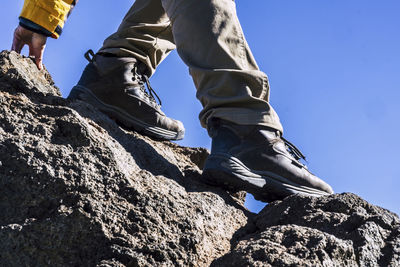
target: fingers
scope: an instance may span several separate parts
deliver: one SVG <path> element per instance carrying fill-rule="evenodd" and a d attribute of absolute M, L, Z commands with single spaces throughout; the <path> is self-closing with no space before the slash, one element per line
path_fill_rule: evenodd
<path fill-rule="evenodd" d="M 40 57 L 35 57 L 35 62 L 39 70 L 42 70 L 43 68 L 43 64 L 42 62 L 43 58 L 42 56 Z"/>
<path fill-rule="evenodd" d="M 25 44 L 19 40 L 18 40 L 14 38 L 11 50 L 17 52 L 17 53 L 21 53 L 21 51 L 22 49 Z"/>
<path fill-rule="evenodd" d="M 43 68 L 43 56 L 45 48 L 45 45 L 40 45 L 36 47 L 34 45 L 30 45 L 29 48 L 29 53 L 31 57 L 34 57 L 35 62 L 39 70 L 42 70 Z"/>
<path fill-rule="evenodd" d="M 33 50 L 33 49 L 32 45 L 29 45 L 29 57 L 35 57 Z"/>
<path fill-rule="evenodd" d="M 33 32 L 20 26 L 18 26 L 14 32 L 13 44 L 11 49 L 20 54 L 24 45 L 29 45 L 29 56 L 34 58 L 34 60 L 39 70 L 43 68 L 42 62 L 43 60 L 43 56 L 47 40 L 47 36 L 37 33 Z"/>
<path fill-rule="evenodd" d="M 25 44 L 23 40 L 19 31 L 19 27 L 17 27 L 17 28 L 14 32 L 13 41 L 11 50 L 14 51 L 18 52 L 16 53 L 21 53 L 21 51 Z"/>
<path fill-rule="evenodd" d="M 44 51 L 46 46 L 47 38 L 46 36 L 40 34 L 34 33 L 32 38 L 32 42 L 30 43 L 29 50 L 30 55 L 35 57 L 35 62 L 39 69 L 40 71 L 43 67 L 42 63 L 43 59 Z"/>

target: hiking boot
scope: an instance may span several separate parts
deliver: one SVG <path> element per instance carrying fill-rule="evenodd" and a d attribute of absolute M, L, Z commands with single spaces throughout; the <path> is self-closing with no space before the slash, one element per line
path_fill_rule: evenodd
<path fill-rule="evenodd" d="M 159 139 L 168 140 L 179 140 L 183 138 L 185 130 L 183 125 L 180 121 L 174 120 L 166 116 L 161 110 L 161 102 L 155 91 L 150 85 L 148 77 L 145 74 L 146 66 L 135 59 L 130 57 L 116 57 L 108 55 L 94 54 L 91 49 L 84 55 L 89 62 L 86 67 L 77 85 L 73 87 L 68 97 L 71 99 L 79 99 L 91 104 L 124 126 L 128 128 L 149 136 Z"/>
<path fill-rule="evenodd" d="M 281 136 L 280 132 L 268 127 L 260 126 L 239 125 L 212 117 L 208 124 L 208 130 L 212 140 L 211 154 L 207 158 L 203 172 L 203 179 L 209 184 L 222 186 L 226 189 L 235 191 L 244 190 L 252 194 L 255 199 L 267 202 L 279 200 L 293 194 L 299 194 L 311 196 L 322 196 L 332 194 L 332 188 L 318 177 L 312 174 L 300 160 L 305 158 L 296 147 Z"/>

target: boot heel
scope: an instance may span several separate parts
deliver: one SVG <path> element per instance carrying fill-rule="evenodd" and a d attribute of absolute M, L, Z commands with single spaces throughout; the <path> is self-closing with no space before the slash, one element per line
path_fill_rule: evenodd
<path fill-rule="evenodd" d="M 82 91 L 78 90 L 76 86 L 75 86 L 71 89 L 70 93 L 67 98 L 68 99 L 72 100 L 77 99 L 82 100 L 81 94 L 83 93 Z"/>
<path fill-rule="evenodd" d="M 210 155 L 206 161 L 205 166 L 203 170 L 203 178 L 206 183 L 210 185 L 223 187 L 224 189 L 232 191 L 243 190 L 243 184 L 238 180 L 233 171 L 231 167 L 230 159 L 228 155 Z"/>

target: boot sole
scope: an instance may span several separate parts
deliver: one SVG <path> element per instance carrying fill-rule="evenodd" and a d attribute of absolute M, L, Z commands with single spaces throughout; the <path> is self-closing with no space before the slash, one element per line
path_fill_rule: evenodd
<path fill-rule="evenodd" d="M 274 173 L 266 171 L 254 171 L 248 168 L 238 159 L 227 154 L 215 154 L 209 156 L 205 164 L 203 174 L 203 178 L 206 183 L 222 187 L 227 190 L 233 191 L 244 190 L 254 195 L 254 198 L 265 202 L 269 202 L 277 200 L 281 200 L 289 195 L 298 194 L 317 197 L 331 195 L 327 192 L 313 188 L 298 184 Z"/>
<path fill-rule="evenodd" d="M 73 87 L 67 99 L 78 99 L 88 103 L 92 105 L 110 117 L 114 119 L 127 128 L 148 136 L 159 139 L 166 140 L 181 140 L 184 136 L 184 132 L 176 132 L 168 130 L 148 124 L 132 116 L 123 110 L 115 106 L 107 104 L 102 101 L 95 96 L 88 88 L 78 85 Z"/>

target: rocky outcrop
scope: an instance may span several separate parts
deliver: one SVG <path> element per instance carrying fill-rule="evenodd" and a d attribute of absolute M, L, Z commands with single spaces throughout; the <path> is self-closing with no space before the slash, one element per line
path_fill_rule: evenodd
<path fill-rule="evenodd" d="M 282 201 L 277 201 L 269 205 L 253 219 L 256 227 L 253 233 L 240 237 L 231 252 L 215 262 L 215 266 L 228 266 L 231 261 L 240 266 L 400 266 L 400 222 L 398 216 L 384 209 L 369 204 L 354 194 L 341 194 L 322 198 L 314 198 L 295 196 L 289 197 Z"/>
<path fill-rule="evenodd" d="M 21 58 L 18 54 L 1 52 L 0 103 L 0 261 L 2 266 L 151 266 L 161 265 L 206 266 L 230 250 L 230 239 L 236 231 L 247 223 L 249 213 L 242 206 L 243 199 L 235 200 L 221 190 L 209 187 L 199 182 L 200 172 L 199 166 L 208 154 L 205 149 L 183 148 L 169 142 L 159 142 L 122 129 L 113 121 L 85 103 L 79 101 L 71 102 L 62 98 L 46 73 L 40 73 L 28 58 Z"/>
<path fill-rule="evenodd" d="M 320 198 L 294 196 L 270 204 L 257 216 L 243 207 L 244 193 L 232 194 L 201 183 L 201 167 L 208 153 L 205 149 L 181 147 L 169 142 L 159 142 L 121 128 L 113 121 L 86 103 L 63 99 L 46 71 L 39 71 L 29 58 L 24 58 L 13 52 L 1 52 L 0 57 L 0 266 L 262 266 L 400 266 L 400 222 L 396 215 L 367 203 L 355 195 L 343 194 Z"/>

